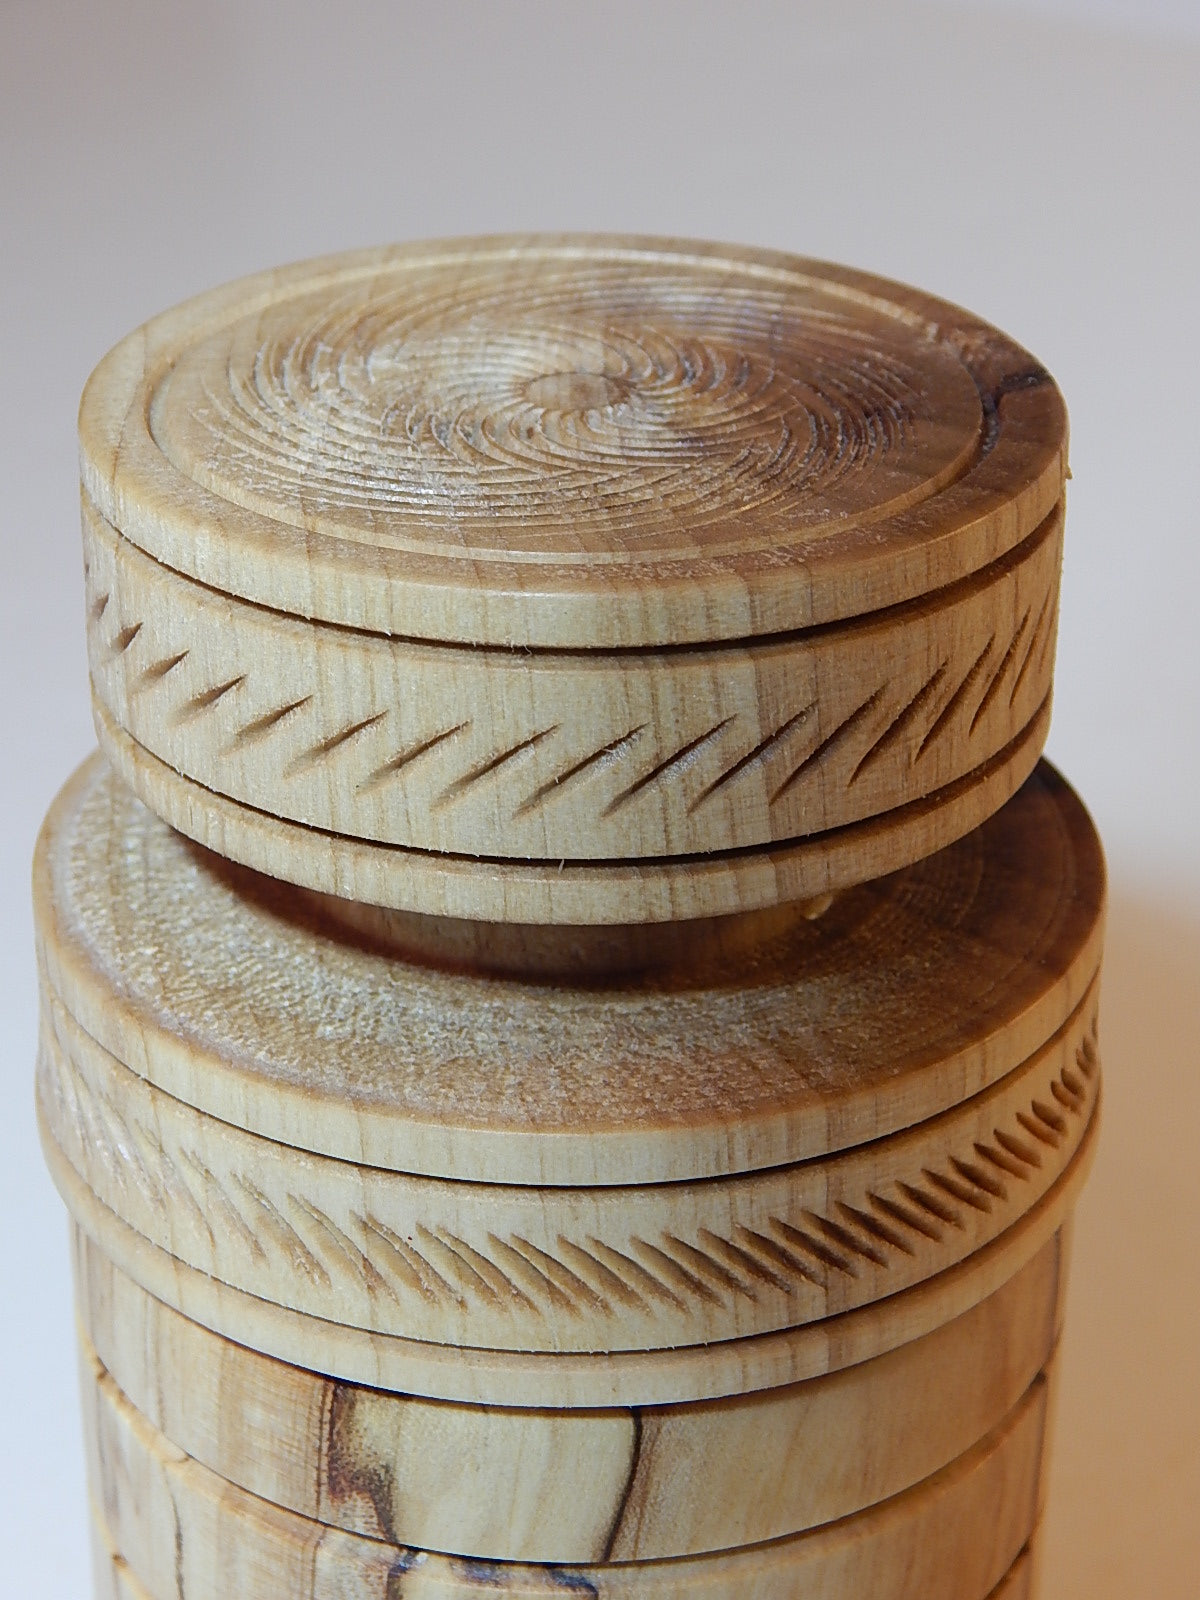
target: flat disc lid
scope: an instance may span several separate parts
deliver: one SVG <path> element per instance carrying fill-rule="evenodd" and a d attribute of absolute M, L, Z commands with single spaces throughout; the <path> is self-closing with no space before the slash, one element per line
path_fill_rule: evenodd
<path fill-rule="evenodd" d="M 165 566 L 274 610 L 381 633 L 456 643 L 590 649 L 747 639 L 860 615 L 926 594 L 976 571 L 1022 541 L 1056 505 L 1065 473 L 1066 419 L 1058 391 L 1028 354 L 978 319 L 917 292 L 841 268 L 771 253 L 654 240 L 545 237 L 462 241 L 351 254 L 248 279 L 163 314 L 118 346 L 92 375 L 80 413 L 84 487 L 102 517 Z"/>
<path fill-rule="evenodd" d="M 886 879 L 845 892 L 819 920 L 785 919 L 771 937 L 727 966 L 719 938 L 710 940 L 714 956 L 629 980 L 548 983 L 472 975 L 405 960 L 331 917 L 309 895 L 236 868 L 192 844 L 151 815 L 95 758 L 82 768 L 53 807 L 38 849 L 34 889 L 43 980 L 85 1031 L 140 1076 L 215 1117 L 285 1143 L 371 1166 L 485 1183 L 567 1185 L 655 1183 L 764 1169 L 860 1145 L 958 1106 L 1022 1064 L 1094 997 L 1104 895 L 1101 853 L 1089 819 L 1070 789 L 1043 763 L 1010 804 L 964 840 Z"/>

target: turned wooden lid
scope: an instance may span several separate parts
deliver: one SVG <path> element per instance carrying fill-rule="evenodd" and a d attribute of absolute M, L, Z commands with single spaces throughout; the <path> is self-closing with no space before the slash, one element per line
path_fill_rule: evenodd
<path fill-rule="evenodd" d="M 659 934 L 655 965 L 602 979 L 564 973 L 551 982 L 455 968 L 452 949 L 406 959 L 405 943 L 420 927 L 355 926 L 333 905 L 240 869 L 192 845 L 145 810 L 95 757 L 79 770 L 49 812 L 35 859 L 35 908 L 40 968 L 49 993 L 106 1052 L 177 1100 L 272 1140 L 371 1167 L 493 1184 L 576 1185 L 660 1184 L 774 1168 L 862 1145 L 941 1115 L 1007 1077 L 1075 1017 L 1090 1026 L 1102 937 L 1104 864 L 1090 819 L 1068 786 L 1045 763 L 1006 808 L 957 844 L 891 877 L 849 890 L 814 922 L 794 914 L 699 930 L 693 943 Z"/>
<path fill-rule="evenodd" d="M 436 1392 L 448 1380 L 431 1346 L 502 1353 L 478 1384 L 521 1370 L 533 1385 L 596 1396 L 571 1360 L 600 1351 L 627 1365 L 654 1351 L 672 1352 L 663 1382 L 677 1396 L 696 1382 L 692 1352 L 750 1340 L 756 1349 L 717 1363 L 723 1375 L 796 1371 L 792 1333 L 819 1324 L 800 1344 L 862 1349 L 827 1324 L 882 1305 L 880 1328 L 909 1325 L 899 1301 L 928 1287 L 939 1305 L 962 1273 L 984 1294 L 996 1257 L 1035 1248 L 1059 1223 L 1088 1158 L 1099 1094 L 1096 1011 L 1104 877 L 1095 834 L 1077 799 L 1047 767 L 969 838 L 887 879 L 849 890 L 816 922 L 793 912 L 737 922 L 738 943 L 664 930 L 658 966 L 633 974 L 546 981 L 460 972 L 403 955 L 411 918 L 392 931 L 347 922 L 341 909 L 202 852 L 142 807 L 95 757 L 52 808 L 38 851 L 34 886 L 43 1002 L 37 1092 L 48 1160 L 75 1216 L 150 1289 L 199 1274 L 222 1302 L 203 1314 L 234 1338 L 287 1355 L 278 1328 L 302 1317 L 313 1368 L 359 1376 L 362 1340 Z"/>
<path fill-rule="evenodd" d="M 771 253 L 660 241 L 546 237 L 473 240 L 359 253 L 250 278 L 159 316 L 110 352 L 86 386 L 80 421 L 91 666 L 101 742 L 128 782 L 174 825 L 240 861 L 319 889 L 402 909 L 523 923 L 641 922 L 713 915 L 811 895 L 903 865 L 977 825 L 1029 774 L 1045 736 L 1056 611 L 1067 422 L 1058 390 L 1028 354 L 974 317 L 914 291 L 843 269 Z"/>

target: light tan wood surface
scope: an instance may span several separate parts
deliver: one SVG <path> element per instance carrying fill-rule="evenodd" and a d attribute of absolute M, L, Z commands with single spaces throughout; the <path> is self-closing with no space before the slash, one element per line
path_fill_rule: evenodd
<path fill-rule="evenodd" d="M 800 1535 L 717 1554 L 672 1560 L 574 1566 L 485 1562 L 415 1550 L 324 1526 L 278 1508 L 227 1483 L 164 1439 L 133 1407 L 99 1365 L 85 1357 L 83 1375 L 90 1481 L 108 1539 L 157 1600 L 223 1600 L 231 1593 L 248 1600 L 375 1596 L 466 1596 L 485 1586 L 510 1594 L 542 1594 L 582 1588 L 598 1597 L 711 1595 L 712 1600 L 784 1600 L 802 1589 L 816 1600 L 839 1600 L 848 1593 L 868 1593 L 880 1600 L 982 1600 L 1006 1574 L 1034 1532 L 1042 1499 L 1042 1433 L 1047 1397 L 1046 1379 L 1040 1376 L 997 1429 L 939 1473 L 879 1506 Z"/>
<path fill-rule="evenodd" d="M 664 924 L 679 919 L 716 918 L 822 896 L 881 876 L 948 846 L 984 821 L 1009 800 L 1035 767 L 1050 727 L 1048 699 L 1013 741 L 968 778 L 878 818 L 778 846 L 654 863 L 511 862 L 424 853 L 395 846 L 381 846 L 277 819 L 229 800 L 181 776 L 122 732 L 98 701 L 92 702 L 96 730 L 106 757 L 125 783 L 173 827 L 223 856 L 271 876 L 354 901 L 435 916 L 554 925 Z"/>
<path fill-rule="evenodd" d="M 915 1340 L 976 1305 L 1023 1268 L 1068 1220 L 1093 1158 L 1098 1118 L 1094 1116 L 1077 1155 L 1047 1196 L 994 1241 L 926 1283 L 836 1317 L 770 1334 L 668 1351 L 548 1354 L 439 1345 L 347 1326 L 286 1309 L 224 1283 L 162 1251 L 98 1201 L 43 1128 L 43 1148 L 52 1177 L 77 1224 L 76 1250 L 88 1239 L 150 1294 L 227 1338 L 290 1363 L 377 1388 L 494 1406 L 583 1408 L 680 1403 L 754 1392 L 841 1370 Z"/>
<path fill-rule="evenodd" d="M 1075 1156 L 1097 1103 L 1099 1078 L 1093 992 L 1040 1053 L 988 1090 L 924 1124 L 838 1156 L 723 1180 L 614 1188 L 520 1188 L 386 1173 L 275 1144 L 188 1108 L 132 1074 L 77 1027 L 51 992 L 45 996 L 38 1071 L 38 1103 L 48 1134 L 100 1201 L 162 1249 L 226 1284 L 316 1317 L 391 1335 L 456 1345 L 534 1351 L 662 1349 L 732 1339 L 815 1321 L 889 1296 L 957 1263 L 997 1236 L 1048 1193 Z"/>
<path fill-rule="evenodd" d="M 774 1167 L 875 1140 L 962 1104 L 1035 1055 L 1085 1000 L 1100 961 L 1104 891 L 1102 859 L 1090 821 L 1066 784 L 1044 765 L 1009 806 L 969 838 L 886 881 L 847 891 L 815 922 L 793 913 L 707 924 L 675 955 L 674 935 L 641 972 L 535 981 L 460 972 L 471 956 L 435 944 L 463 927 L 399 918 L 356 926 L 345 910 L 229 866 L 170 832 L 93 759 L 68 784 L 46 820 L 34 870 L 39 957 L 45 981 L 88 1035 L 150 1084 L 214 1117 L 287 1145 L 385 1169 L 514 1184 L 613 1185 L 688 1179 Z M 584 941 L 580 961 L 609 959 Z"/>
<path fill-rule="evenodd" d="M 133 1574 L 124 1560 L 111 1551 L 102 1529 L 97 1522 L 95 1530 L 95 1600 L 150 1600 L 148 1592 Z M 1032 1552 L 1023 1552 L 987 1600 L 1034 1600 L 1034 1556 Z"/>
<path fill-rule="evenodd" d="M 1002 1288 L 963 1316 L 888 1355 L 805 1384 L 703 1405 L 565 1412 L 468 1407 L 347 1385 L 275 1361 L 216 1336 L 146 1294 L 85 1240 L 76 1256 L 81 1323 L 102 1365 L 134 1406 L 170 1441 L 222 1477 L 275 1504 L 316 1520 L 391 1542 L 506 1560 L 570 1562 L 659 1558 L 758 1542 L 827 1522 L 875 1503 L 940 1469 L 1000 1422 L 1049 1359 L 1060 1324 L 1064 1245 L 1057 1238 Z"/>
<path fill-rule="evenodd" d="M 984 768 L 1034 720 L 1050 692 L 1062 536 L 1061 511 L 1003 560 L 928 599 L 847 625 L 750 647 L 604 655 L 455 649 L 314 625 L 230 598 L 162 567 L 88 510 L 83 519 L 92 689 L 109 719 L 167 766 L 228 799 L 307 827 L 417 850 L 475 857 L 624 861 L 744 849 L 843 827 L 923 799 Z"/>
<path fill-rule="evenodd" d="M 1066 416 L 1056 388 L 1030 355 L 976 317 L 917 291 L 843 268 L 774 253 L 685 241 L 547 236 L 446 241 L 366 251 L 276 270 L 214 290 L 154 319 L 114 348 L 87 384 L 80 419 L 84 488 L 104 516 L 162 564 L 279 611 L 391 635 L 530 646 L 672 645 L 805 628 L 913 598 L 979 569 L 1030 534 L 1059 500 L 1065 473 Z"/>
<path fill-rule="evenodd" d="M 98 1518 L 93 1517 L 94 1558 L 94 1600 L 151 1600 L 147 1590 L 134 1575 L 125 1560 L 113 1552 Z M 1034 1545 L 1022 1553 L 986 1600 L 1034 1600 L 1039 1592 L 1036 1587 L 1037 1537 L 1035 1532 Z"/>
<path fill-rule="evenodd" d="M 1037 1545 L 1039 1536 L 1035 1533 L 1030 1548 L 1022 1553 L 988 1600 L 1035 1600 L 1039 1592 L 1037 1580 L 1039 1555 Z"/>
<path fill-rule="evenodd" d="M 908 289 L 798 258 L 659 240 L 524 238 L 415 246 L 312 263 L 232 285 L 160 316 L 112 351 L 88 383 L 80 417 L 91 668 L 100 741 L 129 784 L 182 831 L 263 871 L 383 906 L 512 922 L 638 923 L 734 912 L 825 892 L 900 867 L 975 827 L 1027 777 L 1045 739 L 1056 622 L 1067 420 L 1054 384 L 1027 353 L 977 319 Z"/>

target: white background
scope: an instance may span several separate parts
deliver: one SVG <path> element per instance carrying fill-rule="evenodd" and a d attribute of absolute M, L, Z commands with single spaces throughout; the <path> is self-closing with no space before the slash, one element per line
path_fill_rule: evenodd
<path fill-rule="evenodd" d="M 246 270 L 342 247 L 416 236 L 532 228 L 620 229 L 733 239 L 844 260 L 957 299 L 1009 330 L 1052 368 L 1072 408 L 1072 468 L 1052 755 L 1089 801 L 1108 845 L 1114 891 L 1104 1037 L 1109 1086 L 1105 1146 L 1081 1213 L 1047 1544 L 1047 1596 L 1193 1598 L 1197 1590 L 1200 1487 L 1200 1190 L 1195 1150 L 1200 1129 L 1200 626 L 1200 401 L 1200 2 L 1056 4 L 756 3 L 258 4 L 0 0 L 0 852 L 0 1051 L 5 1115 L 0 1119 L 0 1357 L 6 1388 L 0 1456 L 0 1585 L 16 1596 L 81 1597 L 88 1585 L 64 1214 L 41 1167 L 31 1106 L 36 1007 L 27 870 L 38 821 L 58 785 L 92 745 L 84 659 L 74 440 L 76 398 L 89 369 L 115 339 L 161 306 Z"/>

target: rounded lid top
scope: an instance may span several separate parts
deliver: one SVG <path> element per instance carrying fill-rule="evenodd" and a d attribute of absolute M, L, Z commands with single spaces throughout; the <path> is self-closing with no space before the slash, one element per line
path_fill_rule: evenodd
<path fill-rule="evenodd" d="M 744 640 L 854 617 L 929 593 L 977 571 L 1026 539 L 1059 500 L 1065 473 L 1066 415 L 1055 385 L 1027 353 L 984 323 L 931 297 L 854 271 L 771 252 L 633 238 L 506 237 L 363 251 L 254 276 L 160 315 L 114 348 L 89 380 L 80 415 L 83 486 L 98 513 L 150 557 L 211 587 L 280 612 L 389 635 L 459 644 L 595 649 Z"/>

